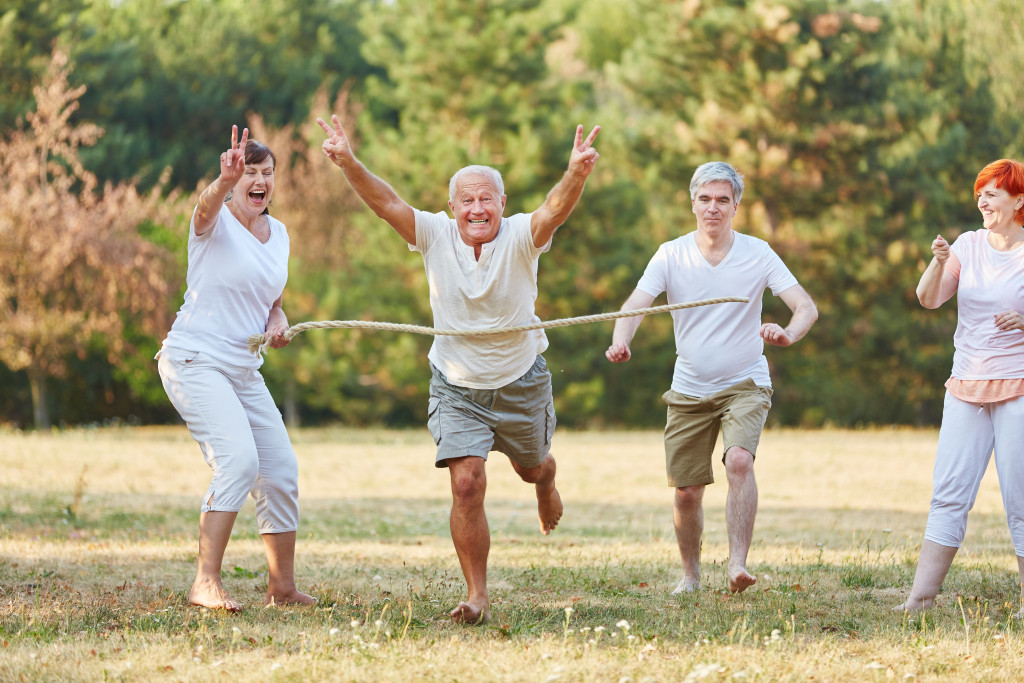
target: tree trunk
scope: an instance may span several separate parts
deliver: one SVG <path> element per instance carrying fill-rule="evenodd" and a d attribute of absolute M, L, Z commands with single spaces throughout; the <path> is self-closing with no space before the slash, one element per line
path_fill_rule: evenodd
<path fill-rule="evenodd" d="M 37 369 L 29 368 L 28 375 L 31 391 L 33 406 L 34 425 L 37 430 L 48 430 L 51 426 L 47 403 L 46 375 Z"/>
<path fill-rule="evenodd" d="M 297 385 L 293 376 L 289 374 L 285 381 L 284 418 L 286 425 L 289 430 L 298 428 L 300 425 L 300 418 L 297 395 Z"/>

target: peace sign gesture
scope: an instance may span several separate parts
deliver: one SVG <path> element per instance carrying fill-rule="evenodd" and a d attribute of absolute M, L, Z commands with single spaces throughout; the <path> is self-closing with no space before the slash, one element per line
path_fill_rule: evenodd
<path fill-rule="evenodd" d="M 600 154 L 592 145 L 601 127 L 596 125 L 584 141 L 583 136 L 583 125 L 578 125 L 575 136 L 574 144 L 569 163 L 569 172 L 587 178 L 592 171 Z"/>
<path fill-rule="evenodd" d="M 238 125 L 232 125 L 231 147 L 220 156 L 220 176 L 232 187 L 240 180 L 245 170 L 245 150 L 248 139 L 248 127 L 243 130 L 241 141 L 238 141 Z"/>
<path fill-rule="evenodd" d="M 328 139 L 323 142 L 322 149 L 325 154 L 332 162 L 341 167 L 344 159 L 352 157 L 353 153 L 346 134 L 337 115 L 332 115 L 333 130 L 322 118 L 317 118 L 318 123 L 328 136 Z"/>

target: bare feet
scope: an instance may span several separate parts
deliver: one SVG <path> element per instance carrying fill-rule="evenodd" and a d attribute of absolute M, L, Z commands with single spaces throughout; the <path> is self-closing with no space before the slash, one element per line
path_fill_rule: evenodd
<path fill-rule="evenodd" d="M 233 600 L 220 582 L 202 579 L 197 577 L 189 593 L 189 604 L 197 606 L 206 607 L 212 609 L 221 609 L 232 612 L 241 612 L 243 608 L 241 604 Z"/>
<path fill-rule="evenodd" d="M 317 600 L 311 596 L 302 593 L 295 588 L 289 591 L 275 592 L 268 592 L 265 598 L 265 605 L 269 606 L 292 605 L 313 605 L 317 604 Z"/>
<path fill-rule="evenodd" d="M 699 589 L 700 582 L 699 577 L 695 578 L 684 576 L 679 582 L 675 588 L 671 593 L 674 595 L 694 592 Z"/>
<path fill-rule="evenodd" d="M 752 575 L 743 567 L 739 567 L 735 569 L 730 568 L 728 585 L 731 592 L 736 593 L 742 592 L 749 587 L 755 584 L 757 579 Z"/>
<path fill-rule="evenodd" d="M 548 488 L 542 489 L 539 483 L 536 487 L 538 503 L 538 510 L 541 533 L 547 536 L 556 527 L 563 513 L 563 506 L 557 489 L 553 484 Z"/>
<path fill-rule="evenodd" d="M 486 605 L 478 607 L 468 602 L 460 602 L 458 606 L 449 613 L 455 623 L 459 623 L 469 625 L 478 625 L 483 624 L 489 621 L 490 615 Z"/>
<path fill-rule="evenodd" d="M 905 602 L 892 609 L 893 612 L 901 613 L 904 612 L 918 612 L 932 608 L 934 605 L 934 599 L 920 599 L 909 597 Z"/>

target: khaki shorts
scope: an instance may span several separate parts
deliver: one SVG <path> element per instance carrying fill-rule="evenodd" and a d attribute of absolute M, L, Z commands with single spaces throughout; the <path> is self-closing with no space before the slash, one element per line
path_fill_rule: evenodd
<path fill-rule="evenodd" d="M 486 459 L 490 450 L 502 452 L 519 467 L 530 468 L 538 466 L 547 458 L 556 421 L 552 397 L 551 376 L 543 357 L 538 355 L 534 365 L 522 377 L 503 387 L 494 390 L 474 389 L 451 385 L 440 371 L 431 364 L 432 374 L 428 407 L 428 427 L 437 447 L 435 466 L 439 468 L 447 467 L 447 459 L 474 456 Z"/>
<path fill-rule="evenodd" d="M 771 403 L 772 389 L 755 385 L 753 380 L 748 379 L 706 397 L 691 397 L 670 390 L 663 395 L 663 400 L 668 404 L 665 434 L 666 467 L 669 486 L 680 487 L 711 484 L 714 480 L 712 469 L 712 455 L 720 429 L 723 437 L 723 459 L 730 448 L 738 446 L 755 455 Z"/>

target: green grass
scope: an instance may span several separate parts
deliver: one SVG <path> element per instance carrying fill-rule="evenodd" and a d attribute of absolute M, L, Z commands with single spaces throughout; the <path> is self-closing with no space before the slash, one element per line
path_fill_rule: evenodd
<path fill-rule="evenodd" d="M 965 542 L 934 611 L 908 616 L 891 612 L 910 588 L 926 514 L 935 434 L 929 431 L 766 432 L 756 466 L 762 499 L 749 564 L 759 583 L 737 596 L 725 587 L 724 475 L 705 495 L 704 587 L 690 596 L 669 595 L 680 573 L 671 519 L 671 489 L 665 487 L 659 434 L 645 432 L 559 433 L 555 444 L 566 517 L 550 538 L 538 534 L 533 496 L 500 455 L 491 457 L 487 508 L 492 534 L 489 581 L 494 618 L 486 627 L 455 626 L 446 615 L 466 591 L 447 530 L 448 474 L 433 467 L 432 444 L 425 432 L 310 430 L 294 434 L 301 472 L 302 514 L 297 561 L 299 585 L 320 599 L 314 608 L 262 608 L 267 569 L 250 504 L 240 514 L 224 563 L 224 585 L 248 607 L 238 616 L 188 607 L 186 594 L 195 570 L 197 507 L 209 477 L 198 450 L 183 430 L 141 428 L 0 435 L 0 681 L 83 680 L 435 681 L 1018 680 L 1024 675 L 1024 627 L 1009 616 L 1020 608 L 1020 590 L 994 472 L 985 477 Z"/>

